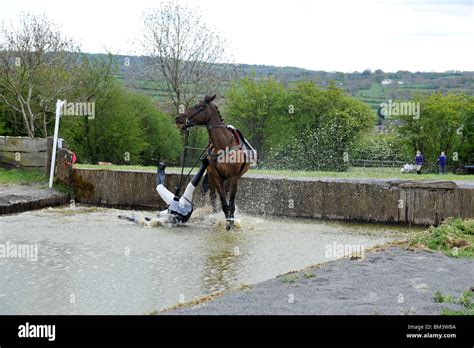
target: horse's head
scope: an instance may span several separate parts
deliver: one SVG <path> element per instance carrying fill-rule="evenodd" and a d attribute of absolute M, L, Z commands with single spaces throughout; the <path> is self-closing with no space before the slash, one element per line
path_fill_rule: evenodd
<path fill-rule="evenodd" d="M 215 99 L 216 95 L 210 96 L 206 95 L 204 99 L 194 106 L 185 110 L 185 111 L 175 118 L 175 121 L 178 128 L 183 129 L 194 126 L 207 124 L 210 120 L 211 115 L 209 112 L 209 106 L 211 102 Z"/>

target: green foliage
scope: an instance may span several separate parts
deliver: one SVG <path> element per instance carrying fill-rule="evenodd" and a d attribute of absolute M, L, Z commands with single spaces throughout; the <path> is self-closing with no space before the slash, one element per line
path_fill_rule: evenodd
<path fill-rule="evenodd" d="M 459 218 L 450 218 L 438 227 L 431 227 L 427 230 L 417 235 L 410 241 L 410 245 L 417 246 L 421 245 L 433 250 L 440 251 L 449 256 L 456 257 L 463 257 L 474 258 L 474 219 L 469 219 L 463 220 Z"/>
<path fill-rule="evenodd" d="M 439 291 L 437 291 L 434 296 L 433 298 L 435 302 L 440 303 L 455 303 L 455 299 L 450 295 L 444 295 Z"/>
<path fill-rule="evenodd" d="M 11 112 L 8 108 L 6 104 L 2 103 L 0 105 L 0 136 L 11 135 L 12 133 L 11 125 L 9 123 L 9 112 Z"/>
<path fill-rule="evenodd" d="M 127 163 L 126 159 L 130 157 L 130 164 L 134 164 L 139 163 L 140 155 L 141 151 L 145 148 L 146 144 L 144 140 L 141 136 L 140 120 L 133 112 L 131 105 L 131 95 L 117 85 L 104 92 L 96 101 L 95 112 L 96 114 L 94 119 L 89 119 L 85 117 L 69 116 L 63 116 L 60 135 L 68 140 L 72 150 L 76 152 L 80 161 L 87 162 L 108 161 L 123 164 Z M 74 124 L 80 123 L 76 129 L 72 129 L 75 134 L 68 134 L 68 130 L 72 127 L 67 122 L 71 117 Z"/>
<path fill-rule="evenodd" d="M 406 151 L 406 147 L 403 146 L 403 139 L 400 138 L 396 132 L 390 130 L 386 132 L 380 132 L 374 130 L 360 138 L 354 147 L 351 154 L 351 158 L 356 159 L 365 159 L 385 161 L 405 161 L 411 164 L 413 155 L 410 152 Z"/>
<path fill-rule="evenodd" d="M 172 118 L 157 109 L 150 98 L 144 95 L 138 94 L 130 94 L 130 105 L 133 111 L 133 115 L 141 120 L 141 126 L 146 145 L 141 152 L 141 159 L 140 163 L 144 165 L 155 165 L 157 160 L 166 161 L 172 161 L 179 157 L 182 151 L 181 141 L 178 129 L 174 126 Z"/>
<path fill-rule="evenodd" d="M 474 295 L 471 290 L 467 290 L 462 292 L 462 293 L 457 299 L 450 295 L 444 295 L 439 291 L 436 292 L 433 298 L 435 302 L 440 303 L 456 304 L 462 307 L 458 310 L 447 308 L 443 308 L 442 313 L 444 315 L 474 315 L 474 304 L 472 303 L 472 299 Z"/>
<path fill-rule="evenodd" d="M 176 159 L 181 150 L 181 145 L 179 135 L 177 130 L 168 116 L 158 111 L 154 106 L 151 100 L 147 97 L 127 91 L 118 84 L 111 84 L 96 100 L 96 114 L 94 120 L 86 117 L 68 116 L 62 116 L 60 135 L 68 141 L 72 150 L 76 152 L 79 162 L 94 163 L 99 161 L 112 162 L 118 164 L 153 164 L 157 159 L 166 160 Z"/>
<path fill-rule="evenodd" d="M 6 113 L 4 110 L 0 109 L 0 136 L 5 135 L 7 134 L 6 119 Z"/>
<path fill-rule="evenodd" d="M 232 86 L 226 98 L 226 113 L 231 123 L 240 128 L 259 153 L 266 167 L 291 169 L 346 170 L 349 164 L 344 161 L 344 155 L 362 132 L 374 124 L 373 114 L 367 106 L 345 95 L 343 91 L 332 84 L 326 89 L 320 89 L 312 82 L 298 82 L 286 89 L 282 85 L 271 78 L 261 79 L 245 77 Z"/>
<path fill-rule="evenodd" d="M 298 273 L 288 273 L 277 277 L 281 282 L 286 283 L 293 283 L 299 280 L 299 276 Z"/>
<path fill-rule="evenodd" d="M 343 171 L 348 169 L 349 164 L 346 159 L 354 144 L 361 135 L 375 123 L 374 115 L 366 105 L 346 95 L 343 91 L 332 84 L 326 89 L 320 89 L 312 82 L 297 82 L 289 88 L 287 96 L 287 105 L 295 109 L 284 120 L 280 119 L 275 128 L 280 127 L 280 131 L 274 132 L 280 136 L 273 142 L 271 153 L 271 167 L 297 169 L 330 170 Z"/>
<path fill-rule="evenodd" d="M 423 96 L 419 95 L 413 100 L 420 103 L 420 117 L 416 118 L 410 115 L 405 115 L 396 117 L 401 121 L 398 131 L 400 135 L 405 141 L 405 151 L 411 151 L 413 154 L 418 148 L 422 152 L 427 162 L 436 163 L 439 155 L 441 151 L 445 151 L 448 158 L 448 164 L 452 164 L 456 165 L 474 161 L 473 141 L 474 142 L 473 132 L 474 112 L 474 98 L 469 96 L 437 93 L 427 96 Z M 456 154 L 460 162 L 455 162 Z"/>
<path fill-rule="evenodd" d="M 461 112 L 462 115 L 461 118 L 462 129 L 460 131 L 462 134 L 461 141 L 459 147 L 459 152 L 460 162 L 463 163 L 474 164 L 474 96 L 463 96 L 464 102 L 462 105 Z"/>
<path fill-rule="evenodd" d="M 285 97 L 285 91 L 282 85 L 270 77 L 263 79 L 257 79 L 254 76 L 250 77 L 246 77 L 233 83 L 226 96 L 225 112 L 227 118 L 227 122 L 240 129 L 263 159 L 271 141 L 270 138 L 275 129 L 272 126 L 276 120 L 280 119 L 284 113 L 285 107 L 284 101 Z"/>

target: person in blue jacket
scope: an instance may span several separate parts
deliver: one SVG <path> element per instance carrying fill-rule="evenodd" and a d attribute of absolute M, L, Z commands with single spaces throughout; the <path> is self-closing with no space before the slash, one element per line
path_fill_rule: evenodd
<path fill-rule="evenodd" d="M 415 167 L 417 174 L 421 174 L 421 168 L 423 164 L 424 160 L 420 150 L 417 150 L 415 160 Z"/>
<path fill-rule="evenodd" d="M 438 156 L 439 175 L 440 174 L 446 174 L 446 168 L 447 158 L 444 151 Z"/>

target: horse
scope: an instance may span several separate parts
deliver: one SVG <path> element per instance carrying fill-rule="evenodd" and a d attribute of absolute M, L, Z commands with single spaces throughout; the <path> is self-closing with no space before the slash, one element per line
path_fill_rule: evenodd
<path fill-rule="evenodd" d="M 234 223 L 235 201 L 238 185 L 239 178 L 247 172 L 250 167 L 249 161 L 242 144 L 244 140 L 240 133 L 228 128 L 224 123 L 216 105 L 211 102 L 215 99 L 216 95 L 210 96 L 206 95 L 202 101 L 181 113 L 175 118 L 176 126 L 182 130 L 186 130 L 190 127 L 204 125 L 208 128 L 209 139 L 208 152 L 207 157 L 210 163 L 207 169 L 210 197 L 214 212 L 217 212 L 216 203 L 216 189 L 219 195 L 222 207 L 226 220 L 226 230 L 230 230 L 234 228 Z M 227 193 L 229 193 L 229 201 L 227 201 Z"/>

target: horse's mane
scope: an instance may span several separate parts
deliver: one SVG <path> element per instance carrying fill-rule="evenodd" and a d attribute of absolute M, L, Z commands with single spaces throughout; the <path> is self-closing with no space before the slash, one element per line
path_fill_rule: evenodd
<path fill-rule="evenodd" d="M 214 105 L 215 107 L 219 117 L 222 122 L 224 122 L 224 121 L 220 113 L 218 106 L 215 104 Z"/>

